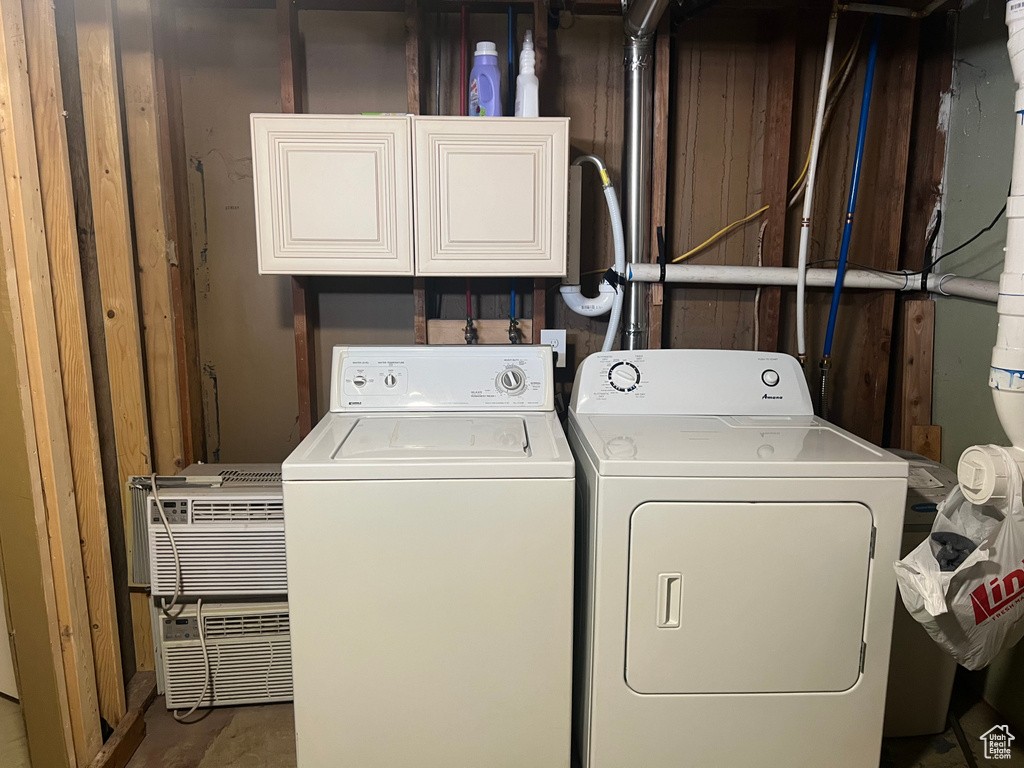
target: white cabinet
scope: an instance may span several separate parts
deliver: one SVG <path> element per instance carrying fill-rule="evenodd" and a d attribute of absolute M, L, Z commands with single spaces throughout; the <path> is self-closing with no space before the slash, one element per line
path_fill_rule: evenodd
<path fill-rule="evenodd" d="M 261 274 L 357 275 L 370 274 L 449 276 L 556 276 L 565 275 L 568 168 L 568 118 L 498 119 L 443 117 L 298 115 L 258 114 L 251 117 L 259 267 Z"/>
<path fill-rule="evenodd" d="M 427 117 L 414 120 L 415 191 L 417 218 L 416 241 L 416 272 L 422 275 L 560 276 L 565 274 L 568 165 L 568 118 L 502 119 Z"/>
<path fill-rule="evenodd" d="M 409 275 L 413 274 L 411 142 L 411 118 L 405 117 L 257 114 L 251 116 L 259 268 L 260 274 L 326 275 L 333 274 L 380 274 Z"/>

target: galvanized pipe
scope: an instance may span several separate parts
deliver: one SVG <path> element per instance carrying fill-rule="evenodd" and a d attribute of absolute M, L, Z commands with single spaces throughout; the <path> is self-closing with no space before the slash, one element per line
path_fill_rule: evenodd
<path fill-rule="evenodd" d="M 658 24 L 671 0 L 634 0 L 624 14 L 626 40 L 624 49 L 625 85 L 625 123 L 623 158 L 622 209 L 627 263 L 641 263 L 649 261 L 650 248 L 653 121 L 653 91 L 654 35 Z M 629 285 L 626 293 L 622 345 L 624 349 L 643 349 L 648 347 L 648 314 L 649 292 L 646 286 L 634 283 Z"/>
<path fill-rule="evenodd" d="M 654 39 L 649 35 L 627 38 L 624 51 L 625 76 L 625 118 L 622 195 L 623 225 L 627 263 L 642 263 L 649 261 L 651 215 L 650 198 L 651 194 L 653 122 L 653 65 Z M 625 297 L 625 305 L 622 348 L 631 350 L 648 348 L 648 287 L 632 282 Z"/>

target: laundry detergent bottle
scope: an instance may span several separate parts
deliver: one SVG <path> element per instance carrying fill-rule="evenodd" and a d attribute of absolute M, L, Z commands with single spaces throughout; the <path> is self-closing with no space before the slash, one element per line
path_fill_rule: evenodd
<path fill-rule="evenodd" d="M 495 43 L 483 41 L 478 43 L 475 51 L 474 64 L 470 74 L 468 116 L 502 117 L 500 91 L 500 70 L 498 65 L 497 48 Z"/>

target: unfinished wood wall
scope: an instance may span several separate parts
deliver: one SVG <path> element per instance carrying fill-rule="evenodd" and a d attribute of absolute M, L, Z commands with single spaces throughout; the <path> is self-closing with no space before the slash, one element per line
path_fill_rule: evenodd
<path fill-rule="evenodd" d="M 208 455 L 211 460 L 281 460 L 298 441 L 289 281 L 256 275 L 248 113 L 280 110 L 279 75 L 273 10 L 179 7 L 176 11 L 186 141 Z M 666 233 L 670 258 L 685 252 L 723 227 L 766 204 L 764 161 L 773 30 L 781 12 L 713 8 L 691 19 L 677 19 L 672 28 Z M 405 30 L 402 13 L 300 11 L 299 21 L 306 58 L 305 102 L 311 112 L 406 111 Z M 570 115 L 572 156 L 592 152 L 603 156 L 616 183 L 621 181 L 623 87 L 621 20 L 617 17 L 562 14 L 560 29 L 551 30 L 544 102 L 549 113 Z M 891 211 L 901 205 L 907 160 L 894 145 L 907 141 L 917 41 L 910 21 L 886 20 L 851 260 L 889 268 L 898 265 L 900 228 Z M 840 424 L 874 441 L 882 441 L 893 308 L 892 294 L 852 292 L 844 298 L 835 345 L 833 416 Z M 321 282 L 318 390 L 322 413 L 332 343 L 412 343 L 412 281 L 397 279 L 328 279 Z M 665 290 L 663 341 L 665 346 L 749 349 L 755 347 L 757 293 L 752 289 L 676 287 Z M 858 64 L 839 101 L 825 138 L 812 232 L 811 261 L 838 256 L 867 49 L 866 32 Z M 427 9 L 420 13 L 420 86 L 424 112 L 455 113 L 458 108 L 459 16 Z M 795 180 L 806 156 L 827 20 L 824 9 L 784 18 L 795 30 L 797 51 L 790 172 Z M 589 169 L 584 170 L 582 272 L 597 272 L 612 264 L 612 253 L 605 200 Z M 566 328 L 577 362 L 600 347 L 606 320 L 581 318 L 564 309 L 553 280 L 548 295 L 548 325 Z M 693 259 L 692 263 L 758 264 L 759 218 Z M 430 281 L 426 299 L 428 315 L 461 320 L 465 313 L 461 281 Z M 829 292 L 811 290 L 808 310 L 809 382 L 815 388 Z M 480 281 L 473 285 L 477 317 L 507 318 L 509 281 Z M 504 14 L 472 13 L 469 39 L 495 39 L 503 63 L 507 32 Z M 793 291 L 782 291 L 780 349 L 795 353 Z M 789 209 L 785 253 L 764 254 L 765 263 L 795 264 L 799 210 Z M 837 64 L 858 35 L 864 17 L 846 14 L 840 18 Z M 519 315 L 528 314 L 532 298 L 524 280 Z M 534 22 L 531 14 L 517 15 L 517 38 Z M 584 290 L 594 290 L 600 274 L 584 276 Z M 877 189 L 890 201 L 878 205 Z"/>

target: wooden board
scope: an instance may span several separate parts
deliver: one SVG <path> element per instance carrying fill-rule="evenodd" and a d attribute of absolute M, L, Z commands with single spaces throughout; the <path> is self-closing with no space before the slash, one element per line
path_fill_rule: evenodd
<path fill-rule="evenodd" d="M 150 613 L 150 600 L 148 592 L 141 588 L 133 588 L 130 596 L 131 604 L 131 615 L 136 648 L 136 664 L 137 672 L 151 671 L 155 670 L 154 643 Z"/>
<path fill-rule="evenodd" d="M 940 426 L 932 425 L 915 425 L 912 429 L 912 438 L 909 449 L 936 462 L 941 462 L 942 431 Z"/>
<path fill-rule="evenodd" d="M 81 91 L 78 61 L 77 34 L 73 5 L 58 2 L 54 7 L 60 63 L 61 83 L 75 213 L 82 283 L 99 439 L 99 446 L 115 599 L 123 680 L 130 680 L 135 674 L 135 652 L 128 587 L 130 576 L 127 562 L 113 414 L 105 339 L 105 318 L 99 280 Z"/>
<path fill-rule="evenodd" d="M 37 152 L 39 156 L 41 197 L 52 282 L 54 309 L 70 449 L 76 511 L 85 583 L 100 714 L 114 728 L 125 712 L 124 690 L 99 440 L 72 187 L 53 9 L 50 4 L 25 3 L 25 27 L 29 60 L 40 63 L 29 70 Z"/>
<path fill-rule="evenodd" d="M 651 208 L 651 261 L 657 263 L 659 256 L 659 245 L 658 230 L 662 230 L 667 249 L 667 208 L 668 180 L 670 169 L 669 143 L 670 139 L 670 113 L 672 57 L 671 12 L 666 12 L 659 26 L 656 39 L 653 104 L 653 150 Z M 649 348 L 660 349 L 663 343 L 663 319 L 664 287 L 661 283 L 650 284 L 649 319 Z"/>
<path fill-rule="evenodd" d="M 34 695 L 21 700 L 29 751 L 33 764 L 69 768 L 76 764 L 61 650 L 60 633 L 42 487 L 38 461 L 25 342 L 14 259 L 12 231 L 5 184 L 0 184 L 0 365 L 0 449 L 0 537 L 0 565 L 5 569 L 4 580 L 7 590 L 6 607 L 10 620 L 19 688 L 33 691 Z M 6 176 L 0 151 L 0 170 Z"/>
<path fill-rule="evenodd" d="M 156 694 L 156 681 L 154 672 L 140 672 L 135 675 L 129 684 L 128 689 L 129 710 L 121 725 L 113 732 L 89 768 L 125 768 L 146 735 L 145 713 Z"/>
<path fill-rule="evenodd" d="M 56 323 L 42 201 L 40 175 L 48 175 L 54 166 L 41 166 L 34 131 L 24 19 L 20 3 L 6 3 L 0 10 L 0 119 L 4 127 L 0 140 L 18 300 L 22 317 L 35 442 L 29 448 L 38 461 L 42 506 L 47 531 L 71 735 L 76 761 L 89 761 L 101 746 L 97 691 L 71 459 Z"/>
<path fill-rule="evenodd" d="M 935 321 L 935 302 L 929 298 L 905 301 L 902 334 L 902 352 L 901 421 L 899 446 L 909 449 L 914 442 L 914 428 L 931 424 L 933 360 Z"/>
<path fill-rule="evenodd" d="M 760 45 L 761 27 L 757 14 L 732 15 L 709 11 L 680 25 L 676 46 L 673 135 L 678 137 L 672 152 L 675 162 L 671 179 L 669 258 L 676 257 L 701 243 L 728 224 L 761 207 L 766 202 L 762 159 L 767 103 L 769 52 Z M 666 340 L 670 347 L 746 349 L 753 348 L 754 289 L 677 286 L 666 291 Z M 753 222 L 733 233 L 688 261 L 697 264 L 756 265 L 758 222 Z"/>
<path fill-rule="evenodd" d="M 298 394 L 298 419 L 300 438 L 308 434 L 319 419 L 317 399 L 317 373 L 315 336 L 318 302 L 314 278 L 293 277 L 291 282 Z M 277 0 L 276 8 L 279 63 L 281 79 L 281 108 L 284 113 L 303 113 L 303 80 L 304 60 L 300 38 L 296 6 L 292 0 Z"/>
<path fill-rule="evenodd" d="M 170 284 L 182 433 L 183 465 L 207 460 L 206 435 L 203 414 L 193 251 L 180 79 L 178 60 L 176 19 L 173 8 L 162 3 L 152 4 L 154 35 L 153 39 L 161 176 L 172 194 L 163 197 L 170 277 Z"/>
<path fill-rule="evenodd" d="M 427 324 L 427 343 L 432 344 L 465 345 L 465 320 L 428 319 Z M 474 319 L 474 327 L 477 333 L 477 343 L 486 345 L 495 344 L 510 344 L 508 332 L 509 323 L 508 319 Z M 519 321 L 521 343 L 530 343 L 533 336 L 533 322 L 529 319 L 523 319 Z"/>
<path fill-rule="evenodd" d="M 153 451 L 153 467 L 158 474 L 171 475 L 181 471 L 185 467 L 179 390 L 178 359 L 172 310 L 171 279 L 168 240 L 165 215 L 165 199 L 173 203 L 172 178 L 165 176 L 161 161 L 156 74 L 151 0 L 119 0 L 117 7 L 127 144 L 130 161 L 130 186 L 135 235 L 138 281 L 145 356 L 147 395 Z"/>
<path fill-rule="evenodd" d="M 787 201 L 789 195 L 792 135 L 796 58 L 796 37 L 794 19 L 788 16 L 777 16 L 765 21 L 767 60 L 769 70 L 763 156 L 764 201 L 769 207 L 764 219 L 766 226 L 762 247 L 762 266 L 783 266 L 786 247 Z M 759 330 L 755 343 L 757 350 L 778 351 L 781 304 L 781 289 L 777 287 L 765 287 L 761 292 L 758 322 Z"/>
<path fill-rule="evenodd" d="M 75 6 L 82 99 L 96 244 L 97 267 L 105 320 L 104 332 L 117 453 L 119 483 L 127 562 L 132 562 L 133 522 L 127 482 L 130 476 L 151 474 L 153 468 L 145 385 L 145 374 L 136 284 L 136 270 L 130 221 L 124 143 L 121 131 L 121 102 L 116 63 L 117 59 L 112 0 L 75 0 Z M 146 660 L 147 642 L 136 635 L 136 659 Z"/>

